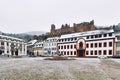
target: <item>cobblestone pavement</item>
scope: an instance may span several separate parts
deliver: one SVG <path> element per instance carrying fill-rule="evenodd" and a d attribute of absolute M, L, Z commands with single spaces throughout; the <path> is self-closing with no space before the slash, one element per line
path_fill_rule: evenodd
<path fill-rule="evenodd" d="M 0 58 L 0 80 L 120 80 L 118 77 L 119 77 L 120 73 L 120 65 L 119 61 L 111 59 L 107 59 L 89 58 L 76 58 L 76 60 L 61 60 L 57 61 L 53 60 L 44 60 L 43 61 L 44 57 L 37 57 L 33 58 L 32 57 L 28 58 Z"/>

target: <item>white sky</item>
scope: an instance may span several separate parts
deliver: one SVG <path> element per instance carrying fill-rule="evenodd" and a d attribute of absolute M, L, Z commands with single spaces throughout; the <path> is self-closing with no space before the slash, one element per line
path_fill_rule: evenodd
<path fill-rule="evenodd" d="M 19 33 L 31 31 L 44 31 L 49 32 L 52 23 L 56 25 L 56 28 L 60 28 L 62 24 L 69 24 L 72 26 L 73 23 L 81 23 L 81 22 L 94 20 L 95 21 L 95 25 L 102 26 L 107 26 L 115 24 L 116 26 L 119 22 L 120 24 L 120 0 L 0 0 L 0 31 L 10 33 Z"/>

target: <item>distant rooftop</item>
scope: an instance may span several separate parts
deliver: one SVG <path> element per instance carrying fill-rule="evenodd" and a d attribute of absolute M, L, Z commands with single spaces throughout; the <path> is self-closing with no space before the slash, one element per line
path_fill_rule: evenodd
<path fill-rule="evenodd" d="M 115 31 L 112 29 L 110 29 L 106 30 L 108 29 L 105 29 L 101 30 L 97 30 L 87 31 L 75 33 L 63 35 L 62 34 L 60 38 L 68 38 L 72 37 L 85 36 L 91 35 L 100 34 L 111 33 Z"/>
<path fill-rule="evenodd" d="M 23 41 L 25 40 L 13 37 L 2 35 L 0 35 L 0 37 L 4 38 L 8 38 L 18 40 Z"/>

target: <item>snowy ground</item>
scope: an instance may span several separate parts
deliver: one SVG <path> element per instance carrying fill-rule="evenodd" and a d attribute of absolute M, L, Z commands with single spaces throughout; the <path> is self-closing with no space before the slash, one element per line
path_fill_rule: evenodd
<path fill-rule="evenodd" d="M 53 61 L 47 60 L 42 60 L 45 58 L 36 57 L 38 58 L 0 58 L 0 80 L 120 80 L 119 75 L 120 77 L 120 59 L 106 59 L 88 58 L 76 58 L 76 60 L 69 60 L 57 61 L 51 60 Z"/>

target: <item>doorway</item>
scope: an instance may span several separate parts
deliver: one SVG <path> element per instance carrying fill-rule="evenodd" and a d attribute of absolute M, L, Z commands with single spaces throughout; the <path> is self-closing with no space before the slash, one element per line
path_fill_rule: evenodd
<path fill-rule="evenodd" d="M 77 50 L 77 54 L 78 52 L 77 56 L 80 57 L 85 57 L 85 50 Z"/>

